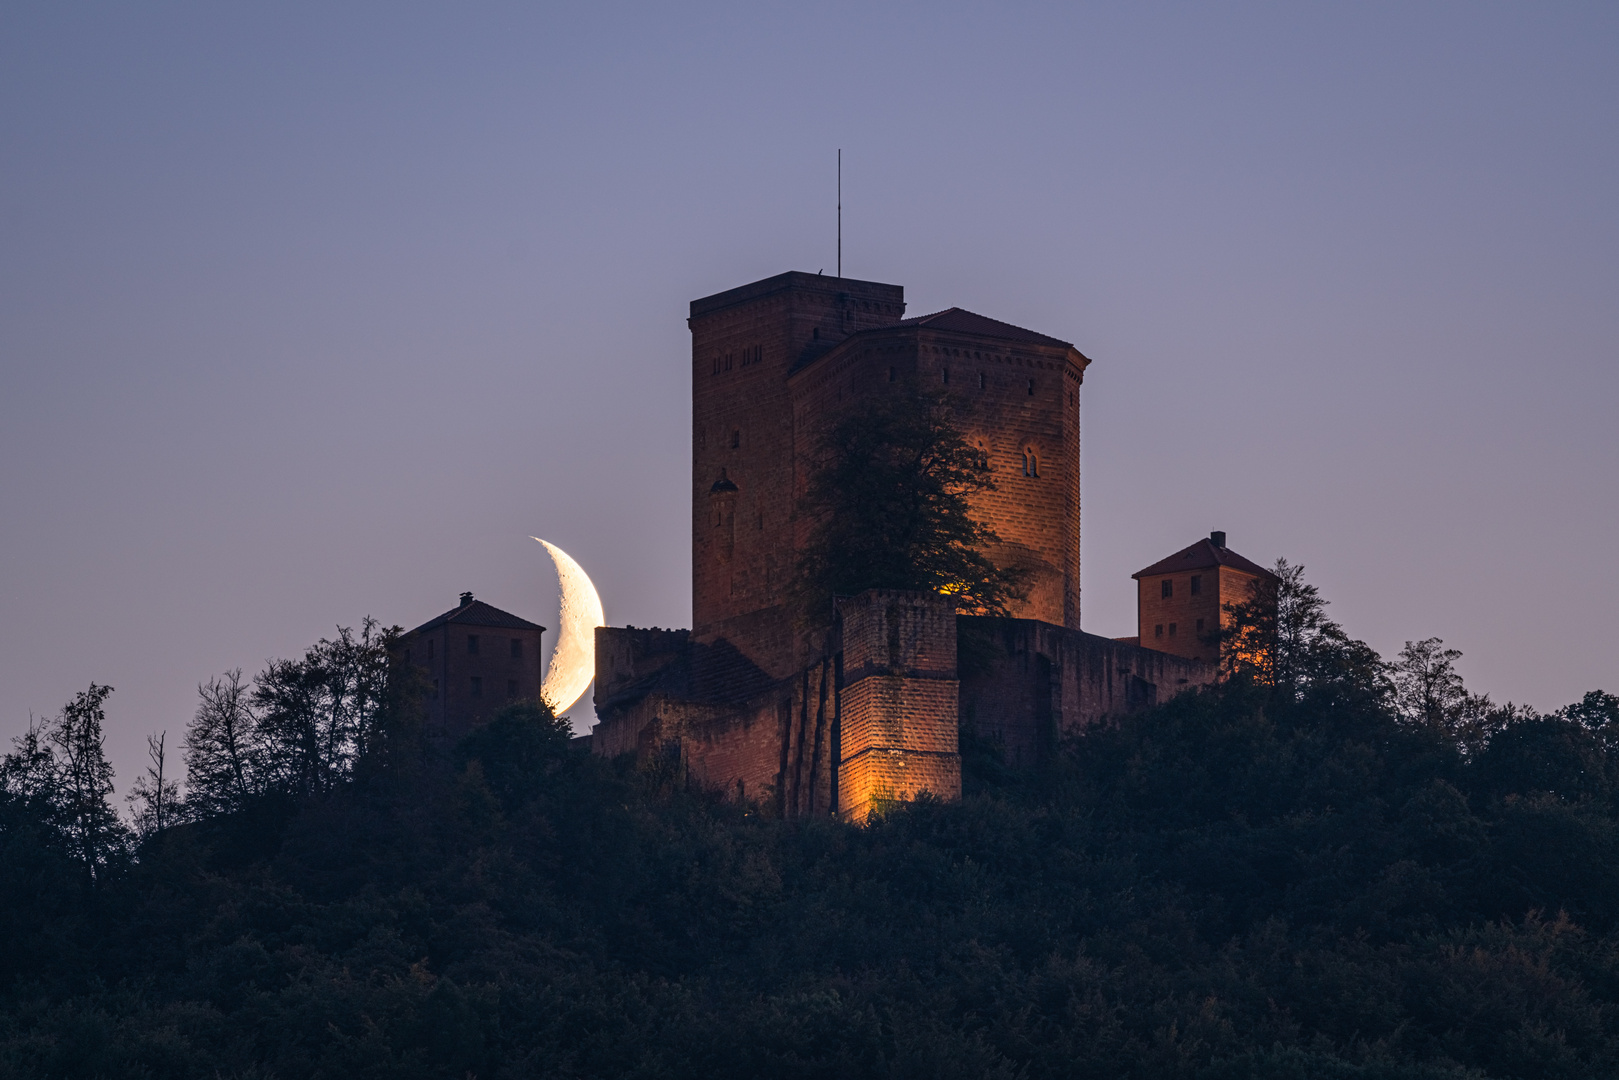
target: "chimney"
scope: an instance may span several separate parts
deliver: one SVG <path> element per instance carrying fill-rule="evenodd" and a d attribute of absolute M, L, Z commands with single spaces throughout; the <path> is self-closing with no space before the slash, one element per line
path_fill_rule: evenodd
<path fill-rule="evenodd" d="M 473 599 L 473 593 L 469 591 L 461 593 L 459 597 L 459 607 L 464 607 L 470 604 Z M 1223 536 L 1224 534 L 1217 534 Z"/>
<path fill-rule="evenodd" d="M 1226 535 L 1224 531 L 1212 531 L 1210 535 L 1210 541 L 1216 548 L 1223 549 L 1226 547 Z M 465 598 L 470 600 L 470 594 L 467 594 Z"/>

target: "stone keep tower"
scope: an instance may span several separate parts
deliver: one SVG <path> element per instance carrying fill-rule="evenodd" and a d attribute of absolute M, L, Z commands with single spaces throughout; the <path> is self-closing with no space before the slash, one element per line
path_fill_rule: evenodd
<path fill-rule="evenodd" d="M 1228 548 L 1224 531 L 1213 531 L 1209 537 L 1132 575 L 1138 582 L 1138 638 L 1140 646 L 1195 660 L 1218 663 L 1222 649 L 1213 636 L 1225 625 L 1224 606 L 1242 604 L 1250 599 L 1250 588 L 1255 582 L 1275 578 L 1273 573 Z"/>
<path fill-rule="evenodd" d="M 691 302 L 693 629 L 597 628 L 594 753 L 677 763 L 688 781 L 734 798 L 770 804 L 784 817 L 829 814 L 857 821 L 889 798 L 960 796 L 960 726 L 1003 742 L 1015 763 L 1034 764 L 1062 737 L 1213 680 L 1214 665 L 1080 631 L 1080 387 L 1089 359 L 1067 342 L 957 308 L 905 319 L 903 290 L 896 285 L 787 272 Z M 804 632 L 787 598 L 796 563 L 812 523 L 795 514 L 825 430 L 860 404 L 910 384 L 943 387 L 963 403 L 966 434 L 982 451 L 997 489 L 974 496 L 973 514 L 1001 537 L 990 558 L 1030 571 L 1030 594 L 1004 617 L 959 616 L 945 596 L 878 589 L 837 600 L 828 633 Z M 966 672 L 957 666 L 958 628 L 966 624 L 986 647 Z"/>
<path fill-rule="evenodd" d="M 792 617 L 781 610 L 792 571 L 795 439 L 788 375 L 857 331 L 899 322 L 905 309 L 902 286 L 789 272 L 694 301 L 691 306 L 693 413 L 692 538 L 693 640 L 702 644 L 728 638 L 771 677 L 786 677 L 796 666 Z"/>
<path fill-rule="evenodd" d="M 992 558 L 1031 570 L 1031 594 L 1012 614 L 1078 630 L 1080 613 L 1079 390 L 1088 359 L 1066 342 L 957 308 L 906 320 L 902 286 L 790 272 L 694 301 L 691 306 L 693 397 L 693 641 L 704 645 L 726 640 L 772 677 L 784 678 L 808 661 L 783 603 L 808 524 L 793 514 L 798 495 L 804 490 L 818 434 L 862 398 L 884 393 L 901 380 L 941 385 L 958 394 L 971 410 L 971 439 L 985 451 L 998 490 L 979 495 L 973 510 L 1003 538 Z"/>

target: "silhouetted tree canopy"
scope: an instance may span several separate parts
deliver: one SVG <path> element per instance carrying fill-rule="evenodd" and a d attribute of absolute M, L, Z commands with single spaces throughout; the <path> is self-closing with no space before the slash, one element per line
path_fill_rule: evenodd
<path fill-rule="evenodd" d="M 109 853 L 86 878 L 79 790 L 110 808 L 105 780 L 71 778 L 58 740 L 96 746 L 106 692 L 96 686 L 18 741 L 0 777 L 0 1074 L 9 1077 L 937 1077 L 1066 1077 L 1195 1080 L 1461 1080 L 1619 1076 L 1619 698 L 1597 691 L 1550 715 L 1506 704 L 1469 731 L 1431 719 L 1421 679 L 1450 687 L 1432 701 L 1480 700 L 1443 673 L 1448 651 L 1432 638 L 1391 666 L 1333 626 L 1298 573 L 1291 577 L 1300 622 L 1270 679 L 1240 676 L 1071 740 L 1040 771 L 1009 771 L 986 742 L 966 738 L 964 800 L 896 805 L 865 827 L 772 817 L 767 806 L 733 805 L 673 781 L 674 772 L 581 754 L 545 705 L 517 702 L 453 748 L 425 745 L 417 735 L 408 680 L 376 653 L 322 642 L 272 685 L 307 687 L 297 706 L 317 719 L 261 727 L 262 705 L 239 674 L 206 683 L 186 751 L 213 793 L 188 795 L 187 818 Z M 327 717 L 362 715 L 342 755 L 321 749 L 313 784 L 284 784 L 254 770 L 261 739 L 331 729 Z M 375 676 L 316 676 L 348 654 Z"/>
<path fill-rule="evenodd" d="M 880 588 L 934 592 L 954 598 L 960 611 L 1004 615 L 1008 603 L 1024 595 L 1027 573 L 1017 566 L 995 564 L 984 551 L 1001 541 L 992 529 L 971 514 L 971 496 L 996 489 L 984 452 L 969 444 L 962 425 L 964 405 L 952 395 L 900 382 L 890 392 L 863 399 L 819 437 L 800 512 L 813 522 L 796 571 L 795 593 L 812 622 L 830 618 L 831 597 Z"/>

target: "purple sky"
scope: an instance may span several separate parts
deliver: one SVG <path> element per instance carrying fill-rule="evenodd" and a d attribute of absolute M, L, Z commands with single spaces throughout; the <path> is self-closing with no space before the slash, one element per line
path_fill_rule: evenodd
<path fill-rule="evenodd" d="M 555 583 L 535 533 L 563 546 L 596 578 L 610 623 L 682 626 L 689 620 L 689 299 L 778 272 L 832 268 L 834 151 L 844 148 L 845 274 L 905 285 L 912 315 L 957 305 L 1070 340 L 1094 360 L 1084 387 L 1084 624 L 1098 634 L 1134 632 L 1133 572 L 1219 527 L 1246 557 L 1302 561 L 1347 630 L 1391 656 L 1407 638 L 1444 637 L 1473 689 L 1551 710 L 1598 686 L 1616 691 L 1619 500 L 1619 9 L 1610 4 L 942 5 L 467 5 L 73 5 L 9 2 L 0 9 L 0 730 L 7 738 L 93 680 L 112 684 L 108 740 L 126 787 L 148 730 L 183 731 L 200 679 L 288 655 L 367 613 L 411 627 L 450 607 L 461 589 L 555 627 Z"/>

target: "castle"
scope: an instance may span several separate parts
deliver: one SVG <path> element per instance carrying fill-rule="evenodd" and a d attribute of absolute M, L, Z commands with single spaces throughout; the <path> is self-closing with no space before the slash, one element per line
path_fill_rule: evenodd
<path fill-rule="evenodd" d="M 665 763 L 701 785 L 774 806 L 780 813 L 861 819 L 883 800 L 961 794 L 960 731 L 1000 744 L 1012 766 L 1036 764 L 1061 737 L 1214 680 L 1218 669 L 1208 632 L 1219 623 L 1220 607 L 1266 571 L 1226 550 L 1220 533 L 1136 574 L 1142 596 L 1137 637 L 1109 640 L 1080 630 L 1080 391 L 1089 359 L 1069 343 L 957 308 L 907 319 L 902 286 L 789 272 L 692 302 L 692 630 L 598 628 L 592 751 Z M 973 512 L 1002 538 L 990 557 L 1031 571 L 1029 594 L 1004 618 L 959 615 L 942 595 L 875 590 L 839 602 L 830 634 L 808 634 L 796 622 L 785 593 L 810 524 L 797 514 L 817 434 L 856 401 L 906 380 L 936 383 L 971 400 L 971 440 L 989 461 L 997 488 L 974 497 Z M 958 640 L 976 642 L 971 656 L 958 657 Z"/>

